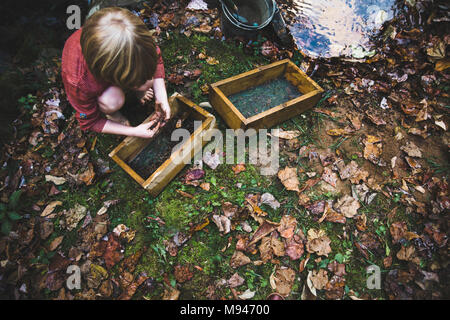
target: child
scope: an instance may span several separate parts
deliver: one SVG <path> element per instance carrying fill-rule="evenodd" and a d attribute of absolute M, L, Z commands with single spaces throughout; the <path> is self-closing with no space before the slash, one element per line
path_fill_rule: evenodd
<path fill-rule="evenodd" d="M 67 96 L 69 101 L 76 111 L 76 116 L 82 130 L 91 130 L 97 132 L 147 138 L 152 138 L 171 116 L 164 80 L 164 67 L 160 50 L 155 44 L 152 37 L 144 23 L 136 16 L 126 9 L 115 7 L 110 7 L 98 11 L 87 20 L 84 26 L 69 37 L 64 46 L 62 58 L 62 77 Z M 142 105 L 154 97 L 156 101 L 156 116 L 149 122 L 132 128 L 126 119 L 119 111 L 124 104 L 125 98 L 124 91 L 132 90 L 140 92 Z"/>

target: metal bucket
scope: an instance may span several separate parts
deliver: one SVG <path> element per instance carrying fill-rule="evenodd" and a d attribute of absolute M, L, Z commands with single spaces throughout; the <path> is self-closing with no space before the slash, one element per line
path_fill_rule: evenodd
<path fill-rule="evenodd" d="M 235 0 L 231 1 L 227 0 L 220 0 L 222 12 L 222 24 L 223 28 L 227 33 L 231 32 L 235 35 L 250 37 L 254 35 L 259 31 L 271 23 L 277 8 L 276 4 L 274 0 Z M 234 3 L 238 10 L 233 9 L 232 3 Z"/>

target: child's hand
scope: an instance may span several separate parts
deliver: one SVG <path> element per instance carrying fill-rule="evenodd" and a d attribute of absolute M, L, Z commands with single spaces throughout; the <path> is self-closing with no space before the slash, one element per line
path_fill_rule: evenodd
<path fill-rule="evenodd" d="M 158 112 L 162 113 L 165 116 L 163 117 L 165 121 L 169 120 L 171 116 L 171 110 L 169 105 L 168 104 L 164 104 L 160 102 L 157 101 L 155 104 L 155 111 Z"/>
<path fill-rule="evenodd" d="M 154 95 L 153 93 L 153 89 L 149 88 L 144 94 L 142 98 L 140 99 L 140 103 L 143 105 L 148 102 L 152 99 Z"/>
<path fill-rule="evenodd" d="M 161 126 L 161 122 L 156 119 L 150 121 L 146 123 L 144 123 L 134 128 L 133 132 L 133 136 L 139 137 L 142 138 L 153 138 L 158 132 Z"/>

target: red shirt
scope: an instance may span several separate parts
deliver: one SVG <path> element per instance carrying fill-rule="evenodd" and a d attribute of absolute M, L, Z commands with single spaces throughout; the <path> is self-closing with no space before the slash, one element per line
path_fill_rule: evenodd
<path fill-rule="evenodd" d="M 83 56 L 80 43 L 80 38 L 82 29 L 79 29 L 70 36 L 65 44 L 62 55 L 62 77 L 67 97 L 70 103 L 76 111 L 76 116 L 82 130 L 89 130 L 101 132 L 106 122 L 104 115 L 99 109 L 97 99 L 112 84 L 97 80 L 91 73 Z M 160 48 L 157 47 L 157 52 L 159 56 L 155 74 L 153 78 L 165 78 L 165 72 Z"/>

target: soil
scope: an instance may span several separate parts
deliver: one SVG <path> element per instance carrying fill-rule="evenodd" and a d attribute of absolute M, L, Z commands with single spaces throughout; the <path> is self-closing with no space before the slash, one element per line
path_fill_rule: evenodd
<path fill-rule="evenodd" d="M 188 130 L 191 135 L 194 131 L 194 119 L 186 113 L 172 118 L 155 138 L 144 148 L 142 152 L 129 163 L 130 167 L 146 180 L 155 171 L 170 157 L 172 150 L 180 141 L 172 141 L 171 138 L 172 133 L 177 127 L 177 122 L 182 121 L 181 128 Z"/>

